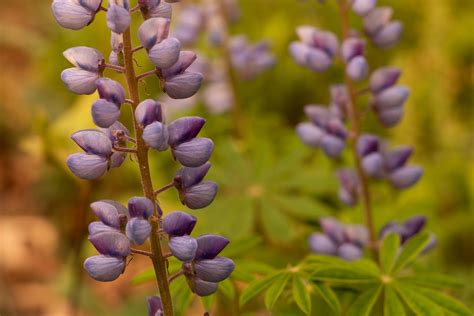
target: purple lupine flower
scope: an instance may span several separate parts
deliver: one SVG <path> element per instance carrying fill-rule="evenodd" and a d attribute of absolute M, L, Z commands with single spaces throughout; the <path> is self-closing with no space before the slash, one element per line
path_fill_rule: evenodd
<path fill-rule="evenodd" d="M 369 238 L 367 229 L 361 225 L 344 225 L 334 218 L 322 218 L 320 221 L 320 225 L 324 233 L 313 233 L 309 238 L 309 245 L 311 250 L 316 253 L 324 255 L 337 256 L 350 261 L 355 260 L 361 257 L 363 252 L 363 248 L 367 245 Z"/>
<path fill-rule="evenodd" d="M 212 294 L 216 292 L 218 288 L 218 283 L 212 282 L 203 281 L 203 280 L 196 278 L 194 278 L 192 283 L 191 288 L 198 296 L 207 296 Z"/>
<path fill-rule="evenodd" d="M 182 190 L 180 196 L 182 203 L 191 209 L 199 209 L 204 208 L 211 204 L 215 198 L 218 190 L 218 186 L 215 182 L 211 181 L 204 181 L 198 184 Z"/>
<path fill-rule="evenodd" d="M 147 297 L 148 315 L 149 316 L 163 316 L 164 313 L 162 304 L 161 299 L 160 297 L 156 296 L 150 296 L 152 297 Z"/>
<path fill-rule="evenodd" d="M 159 151 L 164 151 L 169 148 L 168 143 L 169 134 L 165 125 L 157 121 L 155 121 L 144 128 L 142 136 L 143 139 L 148 146 Z"/>
<path fill-rule="evenodd" d="M 198 248 L 195 256 L 196 260 L 209 259 L 213 259 L 228 245 L 230 241 L 226 238 L 218 235 L 209 234 L 207 235 L 203 235 L 197 238 Z"/>
<path fill-rule="evenodd" d="M 384 154 L 384 166 L 386 170 L 390 172 L 395 170 L 405 165 L 406 163 L 413 153 L 413 148 L 408 146 L 399 146 L 389 151 Z"/>
<path fill-rule="evenodd" d="M 159 43 L 168 37 L 169 31 L 170 20 L 167 18 L 156 17 L 158 18 L 152 18 L 147 20 L 143 22 L 139 28 L 138 33 L 138 37 L 142 45 L 145 49 L 150 50 L 154 45 Z"/>
<path fill-rule="evenodd" d="M 194 266 L 196 277 L 202 280 L 209 282 L 220 282 L 228 278 L 234 270 L 235 266 L 234 262 L 231 259 L 223 257 L 217 257 L 213 259 L 209 259 L 199 260 L 195 262 Z"/>
<path fill-rule="evenodd" d="M 196 240 L 192 237 L 187 235 L 181 236 L 172 236 L 169 240 L 168 245 L 172 254 L 179 260 L 184 262 L 188 262 L 194 259 L 198 245 Z"/>
<path fill-rule="evenodd" d="M 95 82 L 98 78 L 100 74 L 76 68 L 69 68 L 64 70 L 61 74 L 61 79 L 65 84 L 68 90 L 76 94 L 92 94 L 96 90 L 96 86 Z"/>
<path fill-rule="evenodd" d="M 92 94 L 96 89 L 96 81 L 99 77 L 104 59 L 103 55 L 98 50 L 88 47 L 81 46 L 79 47 L 74 47 L 67 50 L 63 53 L 64 57 L 76 67 L 65 69 L 61 74 L 61 78 L 62 80 L 70 91 L 77 94 Z"/>
<path fill-rule="evenodd" d="M 270 44 L 266 41 L 261 41 L 251 46 L 244 35 L 241 35 L 234 37 L 230 40 L 229 47 L 232 65 L 236 70 L 240 77 L 246 80 L 254 79 L 260 73 L 273 66 L 275 62 L 275 58 L 270 51 Z"/>
<path fill-rule="evenodd" d="M 369 81 L 369 85 L 372 92 L 375 93 L 381 92 L 381 91 L 391 87 L 397 82 L 402 72 L 398 68 L 392 67 L 383 67 L 375 70 L 371 75 Z"/>
<path fill-rule="evenodd" d="M 371 82 L 373 82 L 373 89 L 371 83 L 371 88 L 376 91 L 372 102 L 372 106 L 380 122 L 386 127 L 392 127 L 398 123 L 401 119 L 404 111 L 403 107 L 405 102 L 409 95 L 409 90 L 403 86 L 394 86 L 395 83 L 399 75 L 396 70 L 388 69 L 384 69 L 377 72 L 375 72 L 371 78 Z"/>
<path fill-rule="evenodd" d="M 331 112 L 342 120 L 345 120 L 346 116 L 347 109 L 347 105 L 350 99 L 347 88 L 345 84 L 335 84 L 330 86 L 331 103 L 329 109 Z"/>
<path fill-rule="evenodd" d="M 76 132 L 71 135 L 71 139 L 80 147 L 86 152 L 90 154 L 93 154 L 104 157 L 109 157 L 112 153 L 112 143 L 105 133 L 101 131 L 92 129 L 83 130 Z"/>
<path fill-rule="evenodd" d="M 134 217 L 127 222 L 126 227 L 126 235 L 130 241 L 137 245 L 141 245 L 147 240 L 150 235 L 152 227 L 148 221 L 140 218 Z"/>
<path fill-rule="evenodd" d="M 406 166 L 408 167 L 403 167 L 396 170 L 389 175 L 389 181 L 395 188 L 400 189 L 404 189 L 413 186 L 420 179 L 423 174 L 423 168 L 416 166 Z"/>
<path fill-rule="evenodd" d="M 189 167 L 184 167 L 179 169 L 175 174 L 174 179 L 174 183 L 176 183 L 179 189 L 185 189 L 193 186 L 201 182 L 204 178 L 209 170 L 211 166 L 211 162 L 207 162 L 201 166 L 193 168 Z"/>
<path fill-rule="evenodd" d="M 102 130 L 107 136 L 111 141 L 113 145 L 120 147 L 126 145 L 126 137 L 129 136 L 129 132 L 127 128 L 122 124 L 117 121 L 107 128 L 103 128 Z M 114 151 L 110 158 L 110 168 L 116 168 L 120 167 L 127 157 L 127 152 Z"/>
<path fill-rule="evenodd" d="M 188 6 L 181 11 L 177 19 L 177 24 L 173 32 L 176 37 L 185 45 L 193 45 L 196 41 L 200 32 L 204 25 L 204 15 L 202 11 L 199 7 L 195 6 Z"/>
<path fill-rule="evenodd" d="M 89 235 L 93 235 L 99 233 L 105 232 L 118 231 L 117 229 L 107 225 L 100 221 L 93 221 L 95 222 L 91 222 L 88 226 L 88 229 Z"/>
<path fill-rule="evenodd" d="M 290 53 L 297 64 L 317 72 L 321 72 L 326 70 L 331 66 L 333 59 L 337 52 L 339 44 L 336 36 L 330 32 L 320 30 L 311 26 L 301 26 L 296 29 L 297 34 L 300 39 L 300 42 L 291 42 L 289 49 Z"/>
<path fill-rule="evenodd" d="M 154 211 L 154 204 L 152 201 L 145 197 L 133 197 L 128 200 L 128 211 L 131 217 L 135 217 L 148 219 L 153 213 Z"/>
<path fill-rule="evenodd" d="M 381 151 L 381 144 L 380 139 L 376 136 L 368 134 L 363 134 L 358 138 L 356 146 L 358 154 L 361 158 L 362 168 L 367 175 L 373 178 L 378 179 L 383 178 L 384 174 L 384 160 L 383 155 Z"/>
<path fill-rule="evenodd" d="M 54 0 L 52 3 L 52 11 L 55 18 L 58 24 L 65 28 L 74 30 L 78 30 L 83 28 L 88 25 L 92 22 L 103 0 L 80 1 L 70 0 Z"/>
<path fill-rule="evenodd" d="M 72 64 L 77 68 L 88 71 L 98 73 L 100 69 L 101 64 L 104 62 L 104 58 L 101 52 L 93 48 L 88 47 L 84 46 L 79 46 L 70 48 L 63 52 L 63 56 Z"/>
<path fill-rule="evenodd" d="M 357 204 L 358 200 L 358 195 L 360 183 L 359 179 L 357 175 L 353 170 L 349 169 L 342 169 L 337 172 L 337 174 L 340 184 L 339 193 L 338 191 L 339 198 L 343 203 L 349 206 L 353 206 Z"/>
<path fill-rule="evenodd" d="M 127 257 L 130 253 L 130 243 L 127 237 L 123 234 L 119 232 L 110 231 L 106 232 L 99 233 L 89 236 L 89 240 L 94 246 L 100 254 L 106 255 L 114 257 Z"/>
<path fill-rule="evenodd" d="M 183 165 L 189 167 L 198 167 L 204 164 L 209 160 L 214 148 L 213 142 L 208 138 L 196 138 L 189 141 L 178 145 L 172 148 L 172 152 L 175 159 Z"/>
<path fill-rule="evenodd" d="M 163 114 L 162 107 L 160 103 L 154 100 L 150 99 L 146 99 L 140 103 L 137 107 L 135 111 L 135 119 L 138 124 L 144 127 L 154 122 L 163 122 Z"/>
<path fill-rule="evenodd" d="M 156 67 L 160 68 L 165 69 L 170 67 L 178 61 L 180 53 L 181 45 L 178 39 L 174 38 L 167 38 L 156 44 L 149 50 L 148 55 L 149 58 Z"/>
<path fill-rule="evenodd" d="M 125 102 L 125 91 L 121 84 L 111 79 L 103 77 L 96 80 L 97 90 L 101 99 L 104 99 L 115 104 L 119 106 Z"/>
<path fill-rule="evenodd" d="M 195 72 L 186 71 L 181 74 L 174 76 L 170 78 L 165 80 L 165 91 L 171 98 L 176 99 L 183 99 L 188 98 L 194 95 L 199 89 L 201 85 L 203 78 L 202 74 Z"/>
<path fill-rule="evenodd" d="M 108 162 L 107 158 L 100 156 L 91 154 L 81 153 L 77 153 L 70 155 L 67 159 L 67 164 L 70 170 L 78 177 L 85 180 L 89 180 L 96 179 L 103 175 L 107 170 L 108 166 Z"/>
<path fill-rule="evenodd" d="M 178 61 L 170 67 L 162 70 L 162 72 L 165 78 L 170 78 L 177 75 L 182 74 L 189 67 L 190 67 L 193 62 L 197 59 L 197 55 L 193 52 L 189 51 L 180 51 Z"/>
<path fill-rule="evenodd" d="M 112 281 L 118 278 L 123 272 L 125 268 L 125 263 L 123 258 L 120 258 L 102 255 L 87 258 L 84 263 L 84 267 L 90 276 L 97 281 L 106 282 Z"/>
<path fill-rule="evenodd" d="M 170 146 L 176 146 L 186 142 L 190 141 L 196 137 L 206 122 L 204 118 L 198 117 L 182 117 L 172 122 L 168 125 L 169 137 L 168 141 Z"/>
<path fill-rule="evenodd" d="M 105 128 L 109 127 L 117 121 L 120 116 L 120 107 L 116 104 L 105 99 L 97 99 L 93 104 L 91 110 L 92 117 L 95 124 L 100 127 Z"/>
<path fill-rule="evenodd" d="M 366 60 L 364 56 L 364 42 L 358 38 L 352 37 L 347 39 L 342 43 L 341 52 L 343 58 L 346 64 L 346 73 L 352 80 L 357 82 L 363 80 L 367 76 L 368 70 L 368 65 Z"/>
<path fill-rule="evenodd" d="M 119 212 L 115 206 L 105 201 L 98 201 L 91 204 L 90 206 L 92 210 L 95 214 L 101 221 L 103 223 L 108 226 L 118 229 L 120 228 L 120 216 Z"/>
<path fill-rule="evenodd" d="M 374 9 L 364 16 L 364 30 L 366 33 L 378 47 L 386 48 L 395 45 L 400 39 L 403 28 L 402 24 L 398 21 L 391 22 L 390 20 L 393 13 L 392 9 L 388 7 L 382 7 Z"/>
<path fill-rule="evenodd" d="M 371 12 L 375 7 L 377 0 L 352 0 L 351 6 L 353 11 L 360 16 L 364 16 Z"/>
<path fill-rule="evenodd" d="M 162 1 L 158 4 L 160 5 L 153 6 L 150 8 L 146 15 L 147 16 L 149 16 L 146 18 L 153 18 L 160 17 L 164 18 L 171 19 L 172 13 L 172 6 L 168 3 Z"/>
<path fill-rule="evenodd" d="M 172 236 L 177 236 L 190 235 L 197 221 L 196 217 L 180 211 L 173 211 L 165 216 L 162 222 L 162 227 L 164 231 L 168 234 Z"/>
<path fill-rule="evenodd" d="M 128 0 L 124 2 L 124 6 L 113 3 L 109 5 L 106 18 L 107 22 L 107 27 L 115 33 L 120 34 L 126 31 L 129 27 L 131 20 L 128 5 Z"/>

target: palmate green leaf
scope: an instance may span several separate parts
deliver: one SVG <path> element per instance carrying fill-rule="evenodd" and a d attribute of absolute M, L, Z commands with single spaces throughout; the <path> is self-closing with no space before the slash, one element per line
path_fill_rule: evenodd
<path fill-rule="evenodd" d="M 375 262 L 371 260 L 365 259 L 360 259 L 355 261 L 349 262 L 340 258 L 333 256 L 313 255 L 309 255 L 305 260 L 304 268 L 307 269 L 316 271 L 320 269 L 333 268 L 339 268 L 353 271 L 356 273 L 364 273 L 368 275 L 376 278 L 380 276 L 380 270 Z"/>
<path fill-rule="evenodd" d="M 311 278 L 318 281 L 325 281 L 341 283 L 360 284 L 365 284 L 378 283 L 379 279 L 375 276 L 371 274 L 367 274 L 366 272 L 349 269 L 341 267 L 324 267 L 326 268 L 321 268 L 314 272 Z"/>
<path fill-rule="evenodd" d="M 279 209 L 283 210 L 288 213 L 298 218 L 304 219 L 315 220 L 320 217 L 329 215 L 332 210 L 328 206 L 315 199 L 305 196 L 300 196 L 293 194 L 290 195 L 282 193 L 283 194 L 276 194 L 269 196 L 267 200 L 274 206 Z"/>
<path fill-rule="evenodd" d="M 299 275 L 295 274 L 293 277 L 293 281 L 292 290 L 295 301 L 300 309 L 306 314 L 310 314 L 311 310 L 311 299 L 309 290 L 306 285 L 307 281 Z"/>
<path fill-rule="evenodd" d="M 415 285 L 419 285 L 436 289 L 448 289 L 459 290 L 464 288 L 464 284 L 458 280 L 449 276 L 440 274 L 433 273 L 417 272 L 416 275 L 408 276 L 404 277 L 400 277 L 399 280 L 410 283 Z"/>
<path fill-rule="evenodd" d="M 332 309 L 338 314 L 339 314 L 341 308 L 339 300 L 334 292 L 327 284 L 319 282 L 314 283 L 314 285 L 316 291 L 331 308 Z"/>
<path fill-rule="evenodd" d="M 380 250 L 380 264 L 383 272 L 387 273 L 391 272 L 396 260 L 397 255 L 400 245 L 400 239 L 399 235 L 394 233 L 390 233 L 384 238 L 382 246 Z"/>
<path fill-rule="evenodd" d="M 279 272 L 273 273 L 262 278 L 254 281 L 245 289 L 241 295 L 239 300 L 240 306 L 242 306 L 258 295 L 271 285 L 276 278 L 284 272 L 280 271 Z"/>
<path fill-rule="evenodd" d="M 403 284 L 399 283 L 393 284 L 392 282 L 391 286 L 393 286 L 397 293 L 400 297 L 405 303 L 416 315 L 423 316 L 442 316 L 443 314 L 442 310 L 434 303 L 423 295 L 407 286 L 403 286 Z"/>
<path fill-rule="evenodd" d="M 291 228 L 290 220 L 277 208 L 272 207 L 272 205 L 268 203 L 261 203 L 261 213 L 262 223 L 266 233 L 271 240 L 278 242 L 287 242 L 293 238 L 295 232 Z"/>
<path fill-rule="evenodd" d="M 426 233 L 423 233 L 409 239 L 402 248 L 401 252 L 397 259 L 393 268 L 394 273 L 400 271 L 404 267 L 414 261 L 428 244 L 430 240 L 430 236 Z"/>
<path fill-rule="evenodd" d="M 268 289 L 265 295 L 265 305 L 268 310 L 271 310 L 283 291 L 288 282 L 290 275 L 289 273 L 279 275 L 276 279 L 274 279 L 273 283 Z"/>
<path fill-rule="evenodd" d="M 472 315 L 472 312 L 465 306 L 457 300 L 439 291 L 420 286 L 414 286 L 410 284 L 403 284 L 404 289 L 406 287 L 413 289 L 412 290 L 421 294 L 431 301 L 433 302 L 443 309 L 450 312 L 460 316 L 467 316 Z"/>
<path fill-rule="evenodd" d="M 393 290 L 389 285 L 384 287 L 384 316 L 404 316 L 406 315 L 405 310 L 401 301 L 397 295 L 394 289 Z"/>
<path fill-rule="evenodd" d="M 232 238 L 232 242 L 221 252 L 221 255 L 227 257 L 234 257 L 242 255 L 255 248 L 261 244 L 264 238 L 257 236 L 248 236 L 238 239 Z"/>
<path fill-rule="evenodd" d="M 365 291 L 353 302 L 348 311 L 346 315 L 349 316 L 366 316 L 370 315 L 370 313 L 378 298 L 380 294 L 382 287 L 383 286 L 379 285 L 371 288 Z"/>
<path fill-rule="evenodd" d="M 248 283 L 252 282 L 255 278 L 253 274 L 256 273 L 267 275 L 274 271 L 274 268 L 271 266 L 262 262 L 251 260 L 245 259 L 247 260 L 235 260 L 235 269 L 230 278 L 247 282 Z"/>

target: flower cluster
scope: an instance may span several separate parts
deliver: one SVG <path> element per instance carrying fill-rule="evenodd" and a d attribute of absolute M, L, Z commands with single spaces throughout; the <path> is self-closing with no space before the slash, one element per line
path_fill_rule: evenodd
<path fill-rule="evenodd" d="M 191 237 L 190 235 L 197 221 L 195 217 L 180 211 L 176 211 L 170 213 L 163 218 L 163 230 L 169 235 L 169 241 L 168 245 L 172 254 L 178 259 L 183 262 L 183 272 L 187 279 L 191 289 L 199 296 L 206 296 L 215 292 L 218 287 L 218 283 L 228 278 L 234 269 L 234 264 L 232 260 L 224 257 L 216 257 L 226 247 L 229 242 L 226 238 L 216 235 L 203 235 L 196 238 Z"/>
<path fill-rule="evenodd" d="M 310 235 L 309 240 L 310 249 L 317 254 L 335 256 L 348 260 L 354 260 L 360 258 L 363 254 L 363 248 L 368 244 L 368 233 L 366 228 L 361 225 L 345 225 L 333 218 L 322 218 L 320 221 L 320 225 L 324 233 L 314 233 Z"/>
<path fill-rule="evenodd" d="M 382 240 L 387 234 L 392 233 L 398 234 L 400 237 L 402 247 L 407 241 L 415 236 L 421 232 L 426 225 L 427 220 L 425 216 L 417 215 L 408 219 L 401 223 L 395 221 L 391 221 L 384 225 L 381 229 L 379 233 L 379 239 Z M 422 253 L 426 253 L 437 245 L 437 237 L 432 233 L 430 233 L 431 238 L 428 244 L 425 248 Z"/>

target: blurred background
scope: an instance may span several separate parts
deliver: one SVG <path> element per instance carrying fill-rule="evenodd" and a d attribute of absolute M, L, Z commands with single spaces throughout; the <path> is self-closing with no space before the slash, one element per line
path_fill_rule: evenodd
<path fill-rule="evenodd" d="M 61 71 L 69 66 L 61 54 L 66 48 L 82 45 L 96 47 L 107 56 L 110 49 L 109 34 L 101 14 L 91 26 L 79 32 L 61 29 L 55 22 L 50 11 L 50 0 L 1 0 L 0 16 L 0 315 L 144 315 L 146 311 L 145 297 L 156 292 L 155 284 L 147 275 L 150 265 L 148 260 L 135 257 L 122 277 L 111 283 L 97 283 L 84 274 L 81 262 L 96 251 L 87 241 L 87 225 L 94 217 L 87 205 L 98 199 L 114 199 L 125 203 L 129 197 L 141 194 L 136 164 L 130 160 L 98 181 L 86 182 L 73 177 L 65 163 L 66 156 L 77 150 L 69 137 L 75 130 L 93 127 L 89 107 L 97 96 L 76 96 L 66 90 L 60 78 Z M 215 140 L 216 148 L 208 178 L 220 183 L 220 191 L 214 205 L 192 213 L 200 218 L 196 233 L 221 233 L 233 241 L 226 254 L 235 259 L 240 274 L 284 266 L 297 262 L 308 253 L 306 238 L 310 232 L 317 230 L 319 216 L 334 215 L 348 223 L 362 221 L 360 210 L 344 207 L 337 199 L 337 182 L 333 174 L 339 163 L 328 162 L 321 152 L 304 148 L 294 132 L 294 126 L 303 119 L 303 105 L 329 102 L 328 86 L 341 80 L 341 68 L 337 67 L 324 74 L 316 74 L 295 65 L 287 52 L 288 44 L 296 38 L 294 28 L 304 23 L 339 31 L 336 7 L 330 0 L 325 6 L 314 0 L 241 0 L 238 4 L 239 12 L 229 28 L 230 35 L 245 34 L 251 43 L 266 38 L 276 59 L 275 65 L 252 80 L 235 79 L 233 89 L 239 105 L 238 110 L 217 114 L 204 104 L 206 99 L 199 97 L 182 102 L 164 102 L 169 118 L 191 114 L 207 117 L 207 124 L 202 133 Z M 395 49 L 382 51 L 369 46 L 370 68 L 388 64 L 403 68 L 402 82 L 412 89 L 403 122 L 394 129 L 382 130 L 370 113 L 364 119 L 365 130 L 379 133 L 387 137 L 392 145 L 409 144 L 416 148 L 414 161 L 425 168 L 425 175 L 413 189 L 399 193 L 377 184 L 373 185 L 376 224 L 379 228 L 390 219 L 403 220 L 414 214 L 425 214 L 429 219 L 428 229 L 438 235 L 439 245 L 419 264 L 462 279 L 467 285 L 460 298 L 472 307 L 474 302 L 473 111 L 474 7 L 470 0 L 403 0 L 393 1 L 381 0 L 380 4 L 393 5 L 396 18 L 405 24 L 405 33 Z M 234 297 L 240 282 L 235 282 L 215 297 L 212 315 L 268 315 L 258 302 L 239 311 Z M 168 155 L 152 153 L 152 166 L 155 186 L 167 184 L 177 166 Z M 178 282 L 174 290 L 179 312 L 185 315 L 202 315 L 203 303 L 183 293 Z M 214 60 L 221 52 L 203 34 L 192 48 L 202 53 L 203 59 Z M 164 194 L 161 202 L 165 211 L 184 209 L 173 190 Z M 142 89 L 142 96 L 158 94 L 157 80 L 149 79 Z M 174 16 L 191 3 L 183 1 L 174 6 Z M 290 307 L 280 309 L 282 315 L 300 315 Z M 148 64 L 141 54 L 136 63 L 146 71 Z M 130 114 L 122 110 L 122 122 L 130 123 Z M 354 16 L 353 25 L 360 26 L 360 20 Z"/>

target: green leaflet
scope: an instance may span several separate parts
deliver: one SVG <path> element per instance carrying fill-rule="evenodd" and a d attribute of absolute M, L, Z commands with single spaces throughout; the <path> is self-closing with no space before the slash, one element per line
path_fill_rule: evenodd
<path fill-rule="evenodd" d="M 416 285 L 421 285 L 425 287 L 428 287 L 436 289 L 455 289 L 459 290 L 463 288 L 464 284 L 460 282 L 456 279 L 449 276 L 435 273 L 429 273 L 423 272 L 421 273 L 417 272 L 416 275 L 399 278 L 399 280 L 410 283 Z"/>
<path fill-rule="evenodd" d="M 228 278 L 220 283 L 219 284 L 219 291 L 228 298 L 231 299 L 233 299 L 234 298 L 236 293 L 235 290 L 233 283 Z"/>
<path fill-rule="evenodd" d="M 255 248 L 261 244 L 263 240 L 260 236 L 249 236 L 244 238 L 236 239 L 232 238 L 232 241 L 221 253 L 222 256 L 233 258 L 246 253 L 250 250 Z"/>
<path fill-rule="evenodd" d="M 416 259 L 418 256 L 428 244 L 430 240 L 430 236 L 426 233 L 422 233 L 408 240 L 404 245 L 400 254 L 397 259 L 393 268 L 393 271 L 396 272 L 400 271 L 404 267 Z"/>
<path fill-rule="evenodd" d="M 377 286 L 371 288 L 360 295 L 354 302 L 350 307 L 347 313 L 347 316 L 366 316 L 370 315 L 370 313 L 380 294 L 382 286 Z"/>
<path fill-rule="evenodd" d="M 390 233 L 384 238 L 382 246 L 380 250 L 380 261 L 381 267 L 383 272 L 390 274 L 395 263 L 397 255 L 400 245 L 400 239 L 399 235 L 394 233 Z"/>
<path fill-rule="evenodd" d="M 329 267 L 325 267 L 317 271 L 312 275 L 312 279 L 316 280 L 327 281 L 342 283 L 359 284 L 363 284 L 378 283 L 378 279 L 374 276 L 360 271 L 338 267 L 333 268 Z"/>
<path fill-rule="evenodd" d="M 265 231 L 272 240 L 279 242 L 284 242 L 293 239 L 294 232 L 291 228 L 290 221 L 283 213 L 280 209 L 272 207 L 269 203 L 262 202 L 261 205 L 261 213 L 262 223 L 264 227 Z"/>
<path fill-rule="evenodd" d="M 472 315 L 472 312 L 465 306 L 457 300 L 439 291 L 434 290 L 419 286 L 415 286 L 408 284 L 403 284 L 404 287 L 408 287 L 412 289 L 412 290 L 421 294 L 431 301 L 433 302 L 443 309 L 450 312 L 460 316 L 467 316 Z"/>
<path fill-rule="evenodd" d="M 274 279 L 273 283 L 268 289 L 265 296 L 265 305 L 268 310 L 271 310 L 283 291 L 288 282 L 290 275 L 289 273 L 285 273 L 287 274 L 283 274 L 279 275 L 276 279 Z"/>
<path fill-rule="evenodd" d="M 398 283 L 392 285 L 401 298 L 406 304 L 416 315 L 423 316 L 443 316 L 443 312 L 437 305 L 427 298 L 418 292 L 411 289 L 411 288 Z"/>
<path fill-rule="evenodd" d="M 298 306 L 305 314 L 309 314 L 311 311 L 311 299 L 309 291 L 306 285 L 307 281 L 300 276 L 298 275 L 294 275 L 293 279 L 293 283 L 292 290 L 294 299 Z"/>
<path fill-rule="evenodd" d="M 384 291 L 384 316 L 405 316 L 405 311 L 403 305 L 401 301 L 394 290 L 391 286 L 385 286 Z"/>
<path fill-rule="evenodd" d="M 319 217 L 328 215 L 331 210 L 328 206 L 315 199 L 309 197 L 303 196 L 275 195 L 273 195 L 268 198 L 268 201 L 273 205 L 298 218 L 310 220 L 314 220 Z"/>
<path fill-rule="evenodd" d="M 249 284 L 249 285 L 243 292 L 240 298 L 239 302 L 241 306 L 245 305 L 246 303 L 258 295 L 264 290 L 271 285 L 275 278 L 276 278 L 283 272 L 277 272 L 264 277 Z"/>
<path fill-rule="evenodd" d="M 318 283 L 314 283 L 314 288 L 327 304 L 338 314 L 339 314 L 341 308 L 340 303 L 336 295 L 328 285 L 324 283 L 322 283 L 316 282 Z"/>

